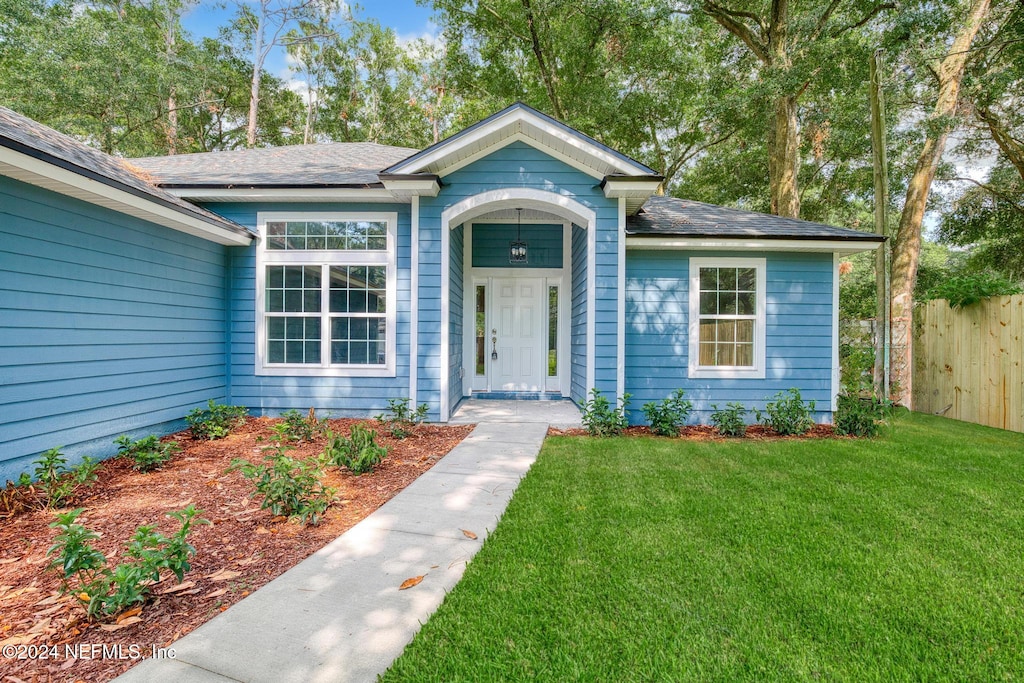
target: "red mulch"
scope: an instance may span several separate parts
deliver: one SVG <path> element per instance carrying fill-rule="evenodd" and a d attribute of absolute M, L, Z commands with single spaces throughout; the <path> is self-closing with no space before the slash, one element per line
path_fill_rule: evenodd
<path fill-rule="evenodd" d="M 85 507 L 77 522 L 103 535 L 96 545 L 114 565 L 138 525 L 159 523 L 160 531 L 170 536 L 178 525 L 163 515 L 193 503 L 213 525 L 196 526 L 189 539 L 197 550 L 184 581 L 195 585 L 171 593 L 173 575 L 153 587 L 154 599 L 145 604 L 138 618 L 111 624 L 90 623 L 73 596 L 60 597 L 57 573 L 44 571 L 47 552 L 57 532 L 47 526 L 54 520 L 53 510 L 32 510 L 0 519 L 0 647 L 24 645 L 19 653 L 36 655 L 26 660 L 8 656 L 10 648 L 0 651 L 0 681 L 108 681 L 131 667 L 136 648 L 148 655 L 152 646 L 165 647 L 304 559 L 360 521 L 435 464 L 470 432 L 473 426 L 418 426 L 411 437 L 400 441 L 381 436 L 378 440 L 389 447 L 389 455 L 375 471 L 360 477 L 329 467 L 324 483 L 337 490 L 337 500 L 318 527 L 302 527 L 259 510 L 259 503 L 250 498 L 254 486 L 237 472 L 225 473 L 233 457 L 243 457 L 257 463 L 266 440 L 276 419 L 250 418 L 224 440 L 195 442 L 184 432 L 167 438 L 179 442 L 183 450 L 162 469 L 145 475 L 132 470 L 130 461 L 118 458 L 104 462 L 95 487 L 83 491 L 72 507 Z M 93 659 L 68 657 L 64 646 L 76 647 L 108 645 L 107 657 L 96 649 Z M 323 438 L 300 445 L 290 454 L 305 457 L 322 452 Z M 357 420 L 329 420 L 334 433 L 346 433 Z M 39 646 L 56 647 L 56 657 L 45 658 L 38 650 Z"/>
<path fill-rule="evenodd" d="M 807 433 L 797 436 L 784 436 L 780 435 L 770 428 L 760 425 L 750 425 L 747 429 L 746 436 L 741 438 L 757 440 L 781 440 L 804 439 L 837 438 L 847 438 L 836 434 L 832 425 L 826 424 L 816 424 Z M 680 432 L 679 439 L 694 441 L 721 440 L 737 438 L 721 436 L 713 426 L 697 425 L 683 427 Z M 588 436 L 588 431 L 583 428 L 561 429 L 550 427 L 547 434 L 551 436 Z M 630 426 L 623 431 L 624 436 L 654 436 L 649 426 Z"/>

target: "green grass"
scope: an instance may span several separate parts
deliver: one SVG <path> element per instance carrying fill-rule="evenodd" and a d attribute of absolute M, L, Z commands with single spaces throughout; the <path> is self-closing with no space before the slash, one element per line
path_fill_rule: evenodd
<path fill-rule="evenodd" d="M 383 681 L 633 681 L 842 680 L 846 681 L 1017 680 L 1024 678 L 1024 436 L 917 414 L 905 417 L 875 440 L 685 442 L 662 439 L 549 438 L 500 523 L 468 568 L 464 578 L 384 677 Z"/>

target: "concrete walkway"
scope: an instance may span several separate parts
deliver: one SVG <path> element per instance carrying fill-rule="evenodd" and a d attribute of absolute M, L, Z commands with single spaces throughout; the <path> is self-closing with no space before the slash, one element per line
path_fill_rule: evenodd
<path fill-rule="evenodd" d="M 327 546 L 215 618 L 171 645 L 176 659 L 146 660 L 117 679 L 123 683 L 165 681 L 187 683 L 236 681 L 278 683 L 371 682 L 388 667 L 460 579 L 467 564 L 496 525 L 519 482 L 535 460 L 548 426 L 546 421 L 536 421 L 483 423 L 436 465 L 382 507 Z M 401 592 L 398 587 L 407 578 L 426 575 L 419 585 Z M 472 531 L 478 538 L 470 540 L 462 530 Z"/>

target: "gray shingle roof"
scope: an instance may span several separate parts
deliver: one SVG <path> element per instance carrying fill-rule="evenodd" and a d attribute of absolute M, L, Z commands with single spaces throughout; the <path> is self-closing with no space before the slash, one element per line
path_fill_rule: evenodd
<path fill-rule="evenodd" d="M 880 235 L 813 222 L 723 207 L 694 201 L 662 196 L 653 196 L 647 201 L 637 215 L 627 217 L 626 234 L 640 236 L 719 237 L 726 238 L 844 240 L 878 242 L 884 240 Z"/>
<path fill-rule="evenodd" d="M 358 143 L 330 143 L 225 151 L 133 159 L 132 163 L 146 170 L 158 185 L 169 187 L 348 187 L 382 186 L 377 176 L 381 170 L 418 151 L 414 149 L 362 142 Z"/>
<path fill-rule="evenodd" d="M 144 171 L 123 160 L 104 153 L 4 107 L 0 107 L 0 145 L 73 172 L 104 184 L 150 200 L 221 228 L 236 232 L 252 235 L 249 230 L 160 189 L 149 182 Z"/>

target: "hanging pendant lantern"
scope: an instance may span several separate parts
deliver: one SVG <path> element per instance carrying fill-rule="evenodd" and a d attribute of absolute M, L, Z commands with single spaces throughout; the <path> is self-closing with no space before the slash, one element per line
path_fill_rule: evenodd
<path fill-rule="evenodd" d="M 528 263 L 528 246 L 526 242 L 521 240 L 521 208 L 517 208 L 517 233 L 516 240 L 510 243 L 509 263 Z"/>

